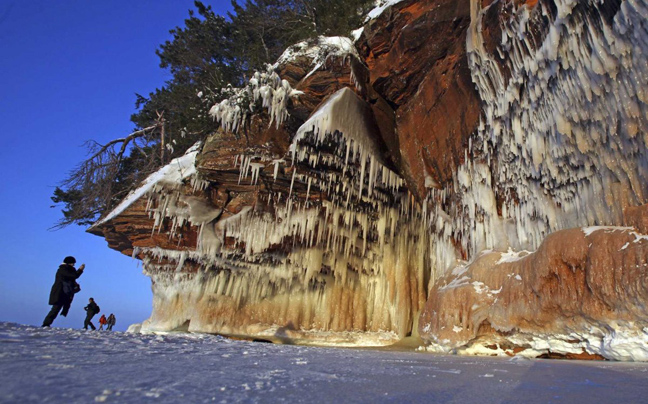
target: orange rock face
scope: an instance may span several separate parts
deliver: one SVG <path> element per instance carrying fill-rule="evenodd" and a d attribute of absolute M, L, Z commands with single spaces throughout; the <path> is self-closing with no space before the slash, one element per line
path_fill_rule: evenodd
<path fill-rule="evenodd" d="M 648 234 L 648 205 L 644 205 L 635 207 L 631 206 L 627 207 L 624 211 L 624 222 L 625 226 L 633 227 L 637 229 L 640 233 L 644 234 Z"/>
<path fill-rule="evenodd" d="M 468 68 L 466 53 L 466 34 L 470 21 L 470 2 L 466 0 L 429 0 L 416 2 L 408 1 L 396 5 L 391 12 L 387 11 L 365 28 L 364 37 L 359 46 L 370 72 L 369 80 L 372 86 L 394 109 L 397 141 L 392 142 L 392 147 L 396 146 L 400 149 L 391 153 L 400 156 L 401 172 L 407 180 L 410 189 L 421 198 L 425 195 L 426 176 L 430 178 L 437 184 L 447 184 L 452 178 L 458 166 L 464 159 L 464 151 L 468 146 L 468 138 L 477 127 L 481 110 L 480 102 Z"/>
<path fill-rule="evenodd" d="M 467 267 L 459 269 L 438 282 L 433 288 L 419 323 L 420 336 L 434 344 L 439 343 L 451 350 L 468 353 L 472 352 L 555 357 L 629 359 L 632 355 L 624 350 L 623 339 L 645 340 L 648 336 L 636 330 L 648 326 L 645 317 L 645 299 L 648 294 L 648 238 L 640 234 L 633 228 L 602 227 L 564 230 L 550 235 L 538 250 L 532 253 L 485 253 Z M 543 336 L 544 342 L 533 336 Z"/>
<path fill-rule="evenodd" d="M 158 232 L 153 230 L 155 226 L 147 208 L 147 198 L 142 198 L 130 206 L 126 211 L 99 227 L 89 228 L 90 233 L 104 237 L 109 247 L 128 256 L 133 256 L 134 248 L 151 248 L 156 247 L 182 250 L 189 249 L 195 249 L 197 240 L 197 229 L 185 225 L 177 234 L 183 237 L 169 237 L 170 223 L 163 223 Z M 191 193 L 191 189 L 187 189 L 186 193 Z M 142 255 L 137 257 L 141 259 Z"/>

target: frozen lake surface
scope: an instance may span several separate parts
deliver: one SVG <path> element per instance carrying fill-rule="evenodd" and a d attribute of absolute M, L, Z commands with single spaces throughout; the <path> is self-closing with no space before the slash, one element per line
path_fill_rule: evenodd
<path fill-rule="evenodd" d="M 161 402 L 332 403 L 511 403 L 648 403 L 648 364 L 443 356 L 426 353 L 378 350 L 339 349 L 280 345 L 230 340 L 218 336 L 198 334 L 141 335 L 116 332 L 63 329 L 45 329 L 0 322 L 0 403 L 73 403 L 107 402 L 126 403 Z"/>

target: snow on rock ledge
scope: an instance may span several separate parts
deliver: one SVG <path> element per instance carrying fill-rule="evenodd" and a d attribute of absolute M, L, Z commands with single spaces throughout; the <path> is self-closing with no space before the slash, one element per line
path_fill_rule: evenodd
<path fill-rule="evenodd" d="M 182 185 L 185 180 L 191 179 L 194 184 L 200 186 L 195 177 L 196 172 L 195 165 L 195 159 L 201 147 L 201 143 L 198 143 L 193 146 L 182 156 L 173 160 L 168 164 L 146 178 L 138 188 L 130 192 L 119 205 L 109 213 L 94 224 L 89 230 L 98 227 L 116 217 L 129 207 L 136 201 L 141 198 L 146 196 L 157 187 L 167 187 L 176 188 Z"/>
<path fill-rule="evenodd" d="M 343 60 L 349 56 L 358 56 L 357 51 L 351 39 L 346 37 L 328 37 L 320 36 L 314 41 L 304 41 L 289 47 L 279 58 L 273 67 L 274 69 L 278 69 L 282 66 L 288 64 L 293 63 L 299 58 L 305 58 L 309 60 L 313 69 L 304 77 L 306 78 L 325 65 L 327 61 L 332 58 L 337 58 Z"/>

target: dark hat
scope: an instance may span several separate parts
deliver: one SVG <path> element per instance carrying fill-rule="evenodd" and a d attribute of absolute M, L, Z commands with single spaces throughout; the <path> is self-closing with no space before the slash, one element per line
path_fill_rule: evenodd
<path fill-rule="evenodd" d="M 76 263 L 76 259 L 72 256 L 67 256 L 63 261 L 63 263 L 68 264 L 74 264 Z"/>

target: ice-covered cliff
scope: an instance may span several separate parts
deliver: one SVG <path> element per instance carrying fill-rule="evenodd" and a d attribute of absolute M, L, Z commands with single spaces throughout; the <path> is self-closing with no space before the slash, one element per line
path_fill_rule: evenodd
<path fill-rule="evenodd" d="M 432 350 L 469 353 L 510 354 L 648 360 L 648 237 L 646 231 L 648 100 L 645 90 L 648 79 L 648 4 L 641 0 L 537 1 L 403 0 L 376 11 L 354 38 L 322 38 L 290 47 L 274 66 L 253 76 L 248 85 L 211 109 L 220 130 L 153 176 L 115 210 L 89 230 L 106 238 L 111 247 L 140 258 L 153 283 L 154 313 L 142 326 L 145 330 L 183 329 L 302 343 L 372 345 L 390 344 L 414 333 Z"/>

